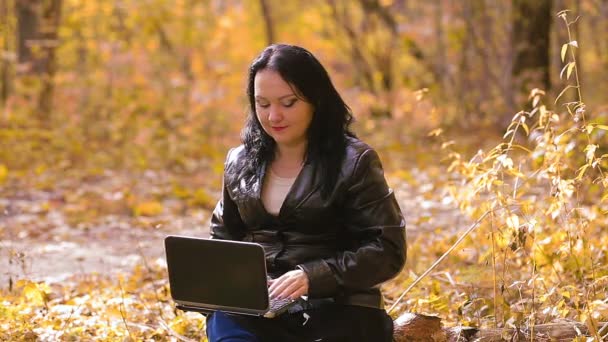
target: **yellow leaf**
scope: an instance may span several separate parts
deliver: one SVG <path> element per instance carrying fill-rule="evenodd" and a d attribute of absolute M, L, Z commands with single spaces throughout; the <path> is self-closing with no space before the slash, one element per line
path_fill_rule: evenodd
<path fill-rule="evenodd" d="M 560 72 L 560 79 L 564 78 L 563 77 L 564 72 L 566 71 L 570 64 L 571 63 L 566 63 L 568 64 L 565 64 Z"/>
<path fill-rule="evenodd" d="M 442 134 L 443 130 L 444 129 L 438 128 L 437 128 L 433 130 L 428 133 L 428 136 L 438 136 Z"/>
<path fill-rule="evenodd" d="M 546 116 L 547 112 L 546 107 L 545 105 L 541 105 L 540 108 L 540 117 L 543 118 Z"/>
<path fill-rule="evenodd" d="M 512 168 L 513 166 L 513 162 L 511 158 L 509 158 L 506 154 L 502 154 L 496 158 L 497 161 L 501 163 L 502 166 L 506 168 Z"/>
<path fill-rule="evenodd" d="M 594 125 L 595 128 L 598 128 L 604 130 L 608 130 L 608 126 L 606 125 Z"/>
<path fill-rule="evenodd" d="M 561 52 L 561 58 L 562 62 L 564 62 L 566 53 L 567 51 L 568 44 L 566 43 L 562 45 Z"/>
<path fill-rule="evenodd" d="M 517 229 L 519 226 L 519 219 L 517 215 L 513 214 L 514 215 L 509 216 L 506 221 L 508 227 L 513 229 Z"/>
<path fill-rule="evenodd" d="M 441 149 L 444 149 L 456 143 L 455 142 L 454 140 L 453 140 L 448 141 L 443 143 L 442 142 Z"/>
<path fill-rule="evenodd" d="M 30 303 L 35 306 L 44 305 L 46 302 L 48 297 L 46 292 L 44 291 L 47 287 L 42 286 L 39 288 L 38 284 L 32 282 L 28 282 L 25 286 L 23 290 L 23 294 Z"/>
<path fill-rule="evenodd" d="M 1 164 L 0 165 L 0 184 L 4 183 L 8 175 L 8 168 L 5 166 Z"/>
<path fill-rule="evenodd" d="M 568 65 L 567 73 L 566 75 L 566 79 L 569 79 L 572 72 L 575 66 L 575 63 L 574 62 L 570 62 Z"/>
<path fill-rule="evenodd" d="M 522 126 L 524 129 L 526 133 L 526 135 L 529 135 L 529 130 L 528 126 L 524 123 L 522 121 Z"/>
<path fill-rule="evenodd" d="M 578 180 L 582 179 L 583 176 L 586 170 L 589 166 L 589 164 L 586 164 L 579 168 L 579 172 L 576 177 L 575 179 Z"/>
<path fill-rule="evenodd" d="M 534 97 L 533 101 L 532 106 L 535 107 L 537 106 L 540 100 L 540 96 L 534 96 Z"/>
<path fill-rule="evenodd" d="M 600 146 L 597 145 L 592 144 L 588 145 L 587 145 L 584 151 L 586 152 L 586 157 L 587 161 L 593 160 L 596 149 Z"/>
<path fill-rule="evenodd" d="M 148 201 L 150 202 L 145 202 L 137 204 L 134 209 L 134 214 L 137 216 L 154 216 L 158 215 L 163 212 L 163 208 L 162 204 L 156 201 Z"/>

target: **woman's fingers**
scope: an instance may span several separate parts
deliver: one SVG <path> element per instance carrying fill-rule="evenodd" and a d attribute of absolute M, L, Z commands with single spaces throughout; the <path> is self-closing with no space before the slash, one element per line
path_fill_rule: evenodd
<path fill-rule="evenodd" d="M 308 279 L 306 274 L 301 270 L 295 270 L 286 273 L 282 276 L 272 281 L 269 288 L 271 298 L 278 298 L 280 299 L 289 297 L 293 299 L 306 294 L 308 291 Z"/>
<path fill-rule="evenodd" d="M 293 283 L 293 279 L 285 277 L 282 277 L 275 279 L 269 290 L 270 290 L 270 297 L 273 298 L 284 298 L 279 296 L 281 294 Z"/>
<path fill-rule="evenodd" d="M 277 298 L 281 299 L 284 298 L 290 298 L 295 299 L 299 297 L 298 293 L 302 292 L 303 288 L 304 290 L 304 285 L 298 282 L 292 282 L 280 292 L 278 293 Z"/>

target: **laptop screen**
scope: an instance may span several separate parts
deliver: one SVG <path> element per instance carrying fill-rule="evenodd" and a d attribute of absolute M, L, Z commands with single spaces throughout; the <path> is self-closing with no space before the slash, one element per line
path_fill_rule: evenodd
<path fill-rule="evenodd" d="M 172 297 L 177 301 L 201 304 L 201 306 L 220 307 L 231 307 L 256 310 L 265 310 L 268 305 L 268 298 L 264 252 L 261 246 L 251 243 L 172 236 L 168 236 L 165 240 L 171 292 Z"/>

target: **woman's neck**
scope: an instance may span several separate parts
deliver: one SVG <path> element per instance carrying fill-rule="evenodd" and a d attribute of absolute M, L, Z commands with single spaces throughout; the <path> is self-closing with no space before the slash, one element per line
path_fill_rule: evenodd
<path fill-rule="evenodd" d="M 280 177 L 295 177 L 299 172 L 303 164 L 306 150 L 306 144 L 301 144 L 296 146 L 277 146 L 276 155 L 271 167 L 273 172 Z"/>
<path fill-rule="evenodd" d="M 307 143 L 303 143 L 293 146 L 277 145 L 276 153 L 275 157 L 275 161 L 278 161 L 283 164 L 288 165 L 299 165 L 303 164 L 304 158 L 306 153 Z"/>

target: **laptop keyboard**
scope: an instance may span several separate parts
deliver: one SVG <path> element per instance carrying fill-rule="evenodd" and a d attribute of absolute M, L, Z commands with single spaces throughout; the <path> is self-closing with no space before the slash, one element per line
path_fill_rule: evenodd
<path fill-rule="evenodd" d="M 294 300 L 290 298 L 278 299 L 274 298 L 276 299 L 270 299 L 269 306 L 269 310 L 267 310 L 273 312 L 277 312 L 279 311 L 285 307 L 291 304 Z"/>
<path fill-rule="evenodd" d="M 264 315 L 264 317 L 269 318 L 273 318 L 278 316 L 289 309 L 292 305 L 296 303 L 296 301 L 289 298 L 284 299 L 269 299 L 269 309 Z"/>

